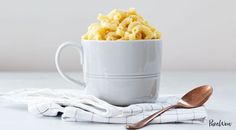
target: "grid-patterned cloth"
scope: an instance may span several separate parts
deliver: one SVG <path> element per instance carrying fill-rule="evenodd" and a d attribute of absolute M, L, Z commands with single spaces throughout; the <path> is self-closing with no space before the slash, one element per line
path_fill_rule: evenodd
<path fill-rule="evenodd" d="M 167 106 L 174 104 L 179 100 L 179 96 L 167 96 L 161 97 L 154 103 L 147 103 L 133 104 L 129 106 L 125 107 L 120 107 L 112 105 L 93 96 L 84 94 L 84 93 L 75 89 L 22 89 L 20 90 L 16 90 L 2 95 L 3 98 L 19 103 L 23 103 L 28 105 L 28 111 L 33 114 L 45 116 L 61 116 L 62 120 L 67 121 L 86 121 L 90 122 L 113 123 L 133 123 L 138 121 Z M 205 121 L 207 115 L 205 107 L 201 106 L 201 107 L 190 109 L 172 109 L 166 112 L 152 121 L 151 123 L 164 123 L 177 122 L 196 123 L 200 123 Z"/>

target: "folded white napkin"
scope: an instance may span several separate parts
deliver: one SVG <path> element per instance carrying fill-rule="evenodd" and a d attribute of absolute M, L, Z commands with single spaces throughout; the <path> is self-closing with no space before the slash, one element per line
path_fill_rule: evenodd
<path fill-rule="evenodd" d="M 45 116 L 61 116 L 62 120 L 67 121 L 86 121 L 90 122 L 113 123 L 133 123 L 138 121 L 150 115 L 164 107 L 168 106 L 177 102 L 179 98 L 178 96 L 167 96 L 161 97 L 154 103 L 145 103 L 135 104 L 125 107 L 120 107 L 112 105 L 91 95 L 87 95 L 80 91 L 76 89 L 20 89 L 22 90 L 17 90 L 6 93 L 1 96 L 2 98 L 13 101 L 19 103 L 23 103 L 28 105 L 28 111 L 33 114 Z M 189 109 L 172 109 L 163 114 L 152 121 L 151 123 L 163 123 L 176 122 L 199 123 L 204 122 L 207 115 L 205 107 L 202 106 L 197 108 Z"/>

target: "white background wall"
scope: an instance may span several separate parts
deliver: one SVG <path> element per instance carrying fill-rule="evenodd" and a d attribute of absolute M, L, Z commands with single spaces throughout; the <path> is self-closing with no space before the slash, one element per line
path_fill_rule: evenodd
<path fill-rule="evenodd" d="M 80 41 L 80 36 L 86 31 L 87 27 L 90 23 L 96 22 L 97 13 L 106 13 L 115 8 L 127 9 L 134 6 L 140 14 L 153 25 L 159 29 L 163 35 L 163 70 L 236 70 L 236 1 L 232 0 L 0 0 L 0 71 L 55 71 L 54 60 L 54 54 L 58 46 L 65 41 Z M 73 50 L 68 49 L 63 53 L 64 67 L 68 70 L 79 70 L 79 61 L 77 53 Z"/>

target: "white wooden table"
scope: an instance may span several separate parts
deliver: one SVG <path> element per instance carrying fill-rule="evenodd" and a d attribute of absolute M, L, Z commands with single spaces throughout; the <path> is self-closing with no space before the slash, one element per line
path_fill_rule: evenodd
<path fill-rule="evenodd" d="M 213 95 L 207 103 L 206 106 L 208 109 L 208 114 L 209 116 L 205 124 L 160 124 L 150 125 L 142 129 L 155 130 L 174 130 L 172 129 L 179 130 L 189 129 L 194 130 L 206 130 L 210 129 L 214 130 L 221 129 L 236 129 L 236 72 L 225 72 L 163 72 L 161 78 L 161 84 L 160 93 L 161 95 L 168 94 L 183 94 L 194 87 L 204 84 L 211 84 L 214 89 Z M 95 129 L 100 130 L 109 129 L 116 130 L 120 130 L 125 129 L 124 125 L 118 124 L 106 124 L 92 123 L 70 122 L 63 122 L 60 118 L 50 117 L 37 117 L 27 112 L 27 107 L 23 105 L 6 105 L 0 99 L 0 130 L 84 130 L 93 130 Z M 14 89 L 27 88 L 71 88 L 76 86 L 66 82 L 56 73 L 49 72 L 7 72 L 0 72 L 0 94 Z M 209 126 L 209 119 L 212 119 L 216 122 L 220 121 L 230 122 L 232 126 L 213 126 Z M 72 74 L 75 76 L 77 74 Z"/>

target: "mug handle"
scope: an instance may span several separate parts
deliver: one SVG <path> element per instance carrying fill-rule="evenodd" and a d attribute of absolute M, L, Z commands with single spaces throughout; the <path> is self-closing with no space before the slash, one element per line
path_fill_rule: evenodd
<path fill-rule="evenodd" d="M 83 53 L 82 46 L 80 44 L 73 42 L 66 42 L 62 44 L 58 47 L 58 48 L 56 52 L 55 58 L 55 62 L 57 70 L 62 77 L 66 80 L 72 83 L 79 85 L 82 88 L 80 89 L 84 89 L 85 88 L 85 84 L 83 80 L 76 80 L 70 77 L 62 71 L 62 70 L 59 64 L 60 62 L 60 55 L 63 49 L 67 47 L 72 47 L 76 49 L 80 54 L 80 63 L 83 64 Z"/>

